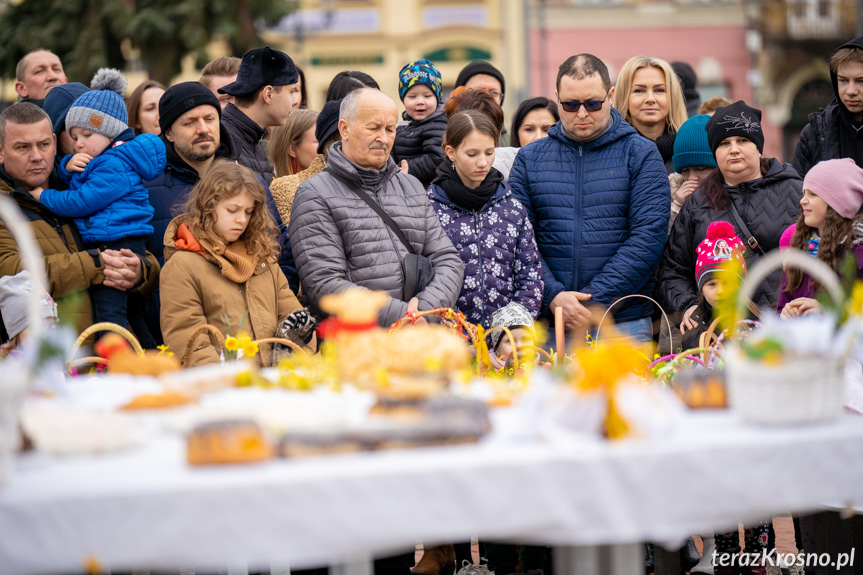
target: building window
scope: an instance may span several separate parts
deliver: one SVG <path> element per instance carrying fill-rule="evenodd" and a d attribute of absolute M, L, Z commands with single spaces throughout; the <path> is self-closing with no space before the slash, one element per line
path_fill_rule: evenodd
<path fill-rule="evenodd" d="M 839 25 L 839 8 L 837 0 L 791 0 L 788 5 L 788 32 L 791 37 L 797 39 L 824 38 L 830 38 L 838 36 L 840 32 Z"/>

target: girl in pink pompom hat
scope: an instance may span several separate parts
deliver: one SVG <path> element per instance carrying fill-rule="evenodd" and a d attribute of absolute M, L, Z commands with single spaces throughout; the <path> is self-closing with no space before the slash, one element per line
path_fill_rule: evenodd
<path fill-rule="evenodd" d="M 726 263 L 734 259 L 740 262 L 744 275 L 746 271 L 745 252 L 745 244 L 735 233 L 734 227 L 726 221 L 715 221 L 708 226 L 706 236 L 696 249 L 695 279 L 700 295 L 699 301 L 690 317 L 698 326 L 687 330 L 681 323 L 680 334 L 674 334 L 672 341 L 672 349 L 680 347 L 687 349 L 698 347 L 701 334 L 706 331 L 713 319 L 713 309 L 721 294 L 721 285 L 717 277 Z M 659 349 L 667 349 L 666 329 L 661 329 Z"/>
<path fill-rule="evenodd" d="M 800 202 L 802 211 L 795 225 L 790 247 L 804 251 L 828 264 L 837 274 L 841 274 L 844 260 L 851 255 L 855 258 L 857 277 L 863 279 L 863 226 L 859 213 L 863 204 L 863 170 L 850 158 L 823 161 L 817 164 L 808 172 L 804 180 L 804 195 Z M 811 277 L 800 270 L 789 266 L 783 273 L 780 296 L 777 308 L 783 317 L 792 317 L 816 312 L 820 309 L 815 297 L 819 287 Z"/>

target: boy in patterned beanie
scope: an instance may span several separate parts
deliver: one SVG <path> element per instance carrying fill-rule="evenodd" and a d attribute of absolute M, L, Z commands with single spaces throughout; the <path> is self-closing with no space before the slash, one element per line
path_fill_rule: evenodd
<path fill-rule="evenodd" d="M 91 82 L 91 90 L 77 98 L 67 113 L 65 123 L 67 133 L 75 142 L 75 153 L 63 158 L 58 167 L 58 177 L 70 188 L 64 191 L 49 189 L 33 191 L 34 197 L 54 213 L 73 218 L 90 255 L 101 266 L 101 251 L 106 250 L 128 250 L 144 259 L 146 238 L 154 232 L 151 222 L 153 213 L 148 192 L 143 183 L 160 175 L 166 166 L 166 149 L 159 137 L 151 134 L 141 134 L 137 138 L 127 124 L 128 117 L 123 96 L 128 82 L 119 70 L 103 68 L 98 71 Z M 127 314 L 127 293 L 100 283 L 90 288 L 95 322 L 111 322 L 126 327 L 131 326 L 145 347 L 155 347 L 155 342 L 146 330 L 139 314 Z"/>
<path fill-rule="evenodd" d="M 408 173 L 418 178 L 426 188 L 435 177 L 437 168 L 443 160 L 442 142 L 447 123 L 442 104 L 442 79 L 440 73 L 430 60 L 422 59 L 408 64 L 401 69 L 399 76 L 399 96 L 405 106 L 404 119 L 409 123 L 398 127 L 392 154 L 397 164 L 407 163 Z"/>

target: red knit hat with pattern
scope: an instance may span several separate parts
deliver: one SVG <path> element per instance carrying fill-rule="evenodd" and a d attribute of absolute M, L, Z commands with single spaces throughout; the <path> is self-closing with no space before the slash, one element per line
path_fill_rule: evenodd
<path fill-rule="evenodd" d="M 695 275 L 699 291 L 706 282 L 712 280 L 712 275 L 733 258 L 737 259 L 740 263 L 745 274 L 746 266 L 744 257 L 745 251 L 745 246 L 740 238 L 736 235 L 733 227 L 730 223 L 723 221 L 717 221 L 708 225 L 707 236 L 697 247 Z"/>

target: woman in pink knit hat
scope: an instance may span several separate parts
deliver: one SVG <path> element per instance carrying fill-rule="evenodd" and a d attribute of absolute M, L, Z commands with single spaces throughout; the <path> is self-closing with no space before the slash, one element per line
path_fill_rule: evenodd
<path fill-rule="evenodd" d="M 804 195 L 800 203 L 802 208 L 790 246 L 805 251 L 826 263 L 839 275 L 846 256 L 852 253 L 857 265 L 857 277 L 863 279 L 863 226 L 858 213 L 863 205 L 863 170 L 850 158 L 823 161 L 815 165 L 807 174 L 804 181 Z M 783 317 L 792 317 L 817 312 L 819 307 L 815 298 L 818 287 L 814 280 L 799 269 L 789 267 L 783 274 L 778 309 Z"/>

